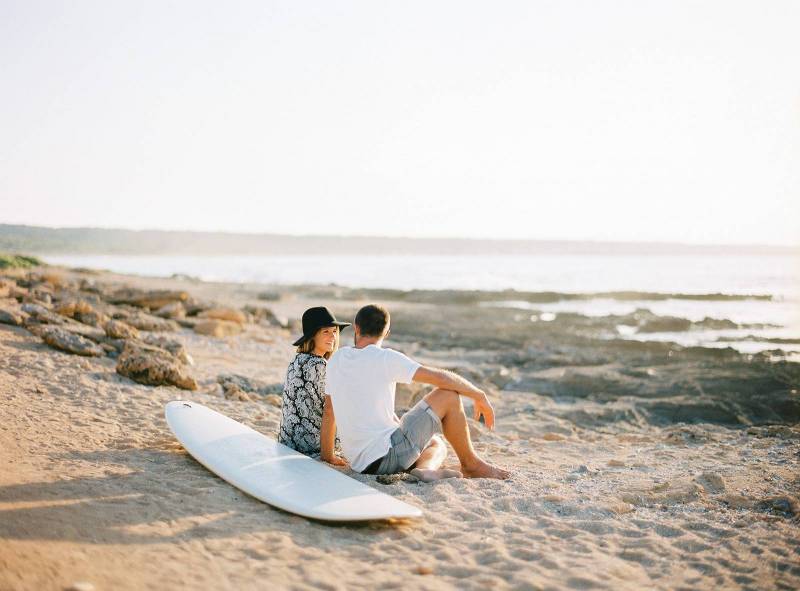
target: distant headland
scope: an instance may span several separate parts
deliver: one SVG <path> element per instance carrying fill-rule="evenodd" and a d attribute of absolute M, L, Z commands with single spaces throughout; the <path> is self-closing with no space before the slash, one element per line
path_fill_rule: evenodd
<path fill-rule="evenodd" d="M 800 254 L 800 248 L 788 246 L 750 245 L 706 245 L 660 242 L 621 242 L 542 240 L 501 240 L 454 238 L 414 238 L 367 236 L 334 236 L 312 235 L 307 236 L 187 231 L 110 229 L 106 228 L 58 228 L 22 225 L 0 224 L 0 252 L 38 254 L 191 255 L 287 255 L 291 254 L 452 255 L 546 255 L 561 254 L 584 255 L 781 255 Z"/>

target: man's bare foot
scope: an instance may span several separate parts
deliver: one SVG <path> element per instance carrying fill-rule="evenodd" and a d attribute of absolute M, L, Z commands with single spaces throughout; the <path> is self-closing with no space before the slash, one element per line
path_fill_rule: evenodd
<path fill-rule="evenodd" d="M 468 468 L 462 466 L 463 476 L 467 478 L 490 478 L 504 480 L 511 476 L 511 472 L 485 462 L 481 461 Z"/>
<path fill-rule="evenodd" d="M 461 478 L 463 474 L 459 471 L 450 469 L 424 469 L 416 468 L 408 472 L 423 482 L 431 482 L 448 478 Z"/>

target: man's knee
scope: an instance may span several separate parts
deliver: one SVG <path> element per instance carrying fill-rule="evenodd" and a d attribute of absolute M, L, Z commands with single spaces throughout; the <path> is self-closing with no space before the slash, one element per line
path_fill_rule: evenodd
<path fill-rule="evenodd" d="M 461 409 L 461 397 L 456 391 L 439 388 L 436 388 L 425 396 L 425 400 L 437 414 L 441 417 L 448 412 L 457 409 Z"/>

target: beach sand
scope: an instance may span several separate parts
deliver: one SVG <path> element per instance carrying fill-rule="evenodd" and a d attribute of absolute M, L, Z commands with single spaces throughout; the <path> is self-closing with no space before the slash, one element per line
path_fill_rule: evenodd
<path fill-rule="evenodd" d="M 387 343 L 426 363 L 458 370 L 487 390 L 498 414 L 495 432 L 470 421 L 477 451 L 515 473 L 509 481 L 453 479 L 427 484 L 406 481 L 384 484 L 342 468 L 356 479 L 425 510 L 421 520 L 340 525 L 315 522 L 277 510 L 246 495 L 207 471 L 184 451 L 166 426 L 163 410 L 168 401 L 185 398 L 204 404 L 273 437 L 281 412 L 268 396 L 226 399 L 217 376 L 236 373 L 276 387 L 283 381 L 295 329 L 249 321 L 241 334 L 217 339 L 183 327 L 168 336 L 182 342 L 195 363 L 188 369 L 199 385 L 195 391 L 140 384 L 117 373 L 115 357 L 83 357 L 55 350 L 22 326 L 0 325 L 0 589 L 343 589 L 366 588 L 457 589 L 797 589 L 800 585 L 800 469 L 800 440 L 795 363 L 774 367 L 729 351 L 708 353 L 659 345 L 599 343 L 579 318 L 570 326 L 551 324 L 515 343 L 512 311 L 486 311 L 465 303 L 396 301 L 388 294 L 379 300 L 393 312 L 393 335 Z M 266 286 L 204 283 L 185 278 L 163 279 L 61 271 L 62 276 L 108 289 L 125 285 L 146 289 L 186 290 L 194 297 L 237 308 L 250 304 L 270 308 L 278 317 L 296 320 L 309 305 L 326 304 L 344 319 L 375 294 L 346 290 L 295 289 L 265 301 Z M 405 387 L 398 390 L 398 407 L 407 408 L 424 390 Z M 20 303 L 10 297 L 0 300 L 8 307 Z"/>

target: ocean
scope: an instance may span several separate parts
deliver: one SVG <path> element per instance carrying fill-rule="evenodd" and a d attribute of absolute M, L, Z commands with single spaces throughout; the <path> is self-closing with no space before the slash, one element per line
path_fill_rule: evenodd
<path fill-rule="evenodd" d="M 745 353 L 783 350 L 787 359 L 800 360 L 800 258 L 783 255 L 678 255 L 507 255 L 467 256 L 404 255 L 193 256 L 52 255 L 41 257 L 51 264 L 109 270 L 128 274 L 155 276 L 187 275 L 206 281 L 276 284 L 282 285 L 335 284 L 348 287 L 403 289 L 554 292 L 545 303 L 513 295 L 480 304 L 513 307 L 530 314 L 531 321 L 551 321 L 557 314 L 572 313 L 594 316 L 626 315 L 643 308 L 659 316 L 681 318 L 697 323 L 706 318 L 732 321 L 737 327 L 709 328 L 710 321 L 687 329 L 641 332 L 628 325 L 617 326 L 619 339 L 672 341 L 684 346 L 731 347 Z"/>

